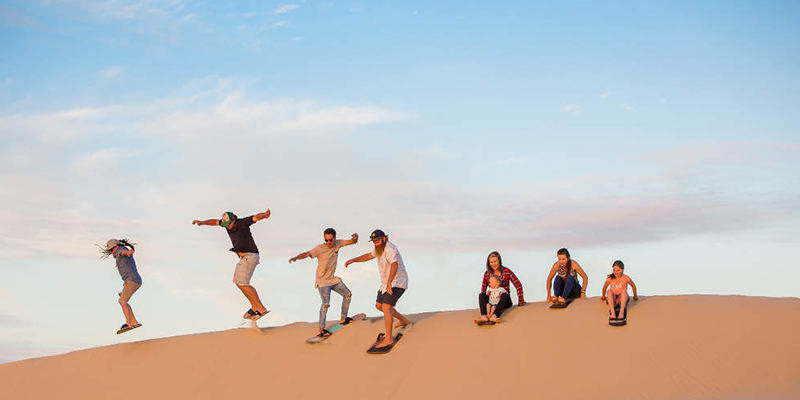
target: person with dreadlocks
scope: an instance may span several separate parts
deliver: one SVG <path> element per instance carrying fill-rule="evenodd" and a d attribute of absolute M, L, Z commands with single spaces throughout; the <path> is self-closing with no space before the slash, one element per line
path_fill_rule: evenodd
<path fill-rule="evenodd" d="M 123 281 L 123 290 L 119 294 L 118 302 L 122 308 L 126 321 L 117 332 L 117 335 L 142 326 L 142 324 L 138 322 L 129 303 L 132 296 L 142 285 L 142 279 L 137 270 L 136 264 L 133 255 L 135 251 L 134 244 L 125 239 L 116 239 L 112 238 L 107 241 L 105 248 L 100 248 L 104 259 L 112 255 L 116 260 L 116 266 Z"/>
<path fill-rule="evenodd" d="M 266 315 L 269 311 L 262 303 L 255 288 L 249 284 L 256 267 L 260 262 L 259 251 L 251 234 L 250 226 L 263 219 L 268 219 L 272 212 L 268 209 L 264 212 L 239 219 L 233 212 L 224 212 L 220 219 L 195 220 L 191 223 L 197 225 L 220 226 L 226 229 L 233 246 L 230 250 L 236 254 L 239 258 L 233 277 L 233 281 L 251 304 L 251 308 L 244 314 L 243 318 L 255 321 Z"/>

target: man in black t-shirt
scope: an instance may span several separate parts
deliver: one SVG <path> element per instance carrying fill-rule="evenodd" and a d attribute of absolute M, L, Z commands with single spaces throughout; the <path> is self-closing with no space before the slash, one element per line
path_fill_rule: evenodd
<path fill-rule="evenodd" d="M 243 316 L 247 319 L 257 320 L 269 312 L 261 302 L 256 289 L 250 285 L 250 280 L 256 267 L 260 261 L 259 252 L 251 233 L 250 226 L 260 220 L 268 218 L 272 212 L 268 209 L 264 212 L 240 219 L 231 212 L 225 212 L 220 219 L 194 220 L 193 224 L 198 225 L 221 226 L 225 228 L 230 238 L 232 245 L 231 251 L 238 255 L 239 261 L 236 266 L 233 281 L 251 303 L 251 307 Z"/>

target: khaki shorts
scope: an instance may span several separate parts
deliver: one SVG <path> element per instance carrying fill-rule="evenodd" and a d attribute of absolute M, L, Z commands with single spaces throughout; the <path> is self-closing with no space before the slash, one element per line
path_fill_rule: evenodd
<path fill-rule="evenodd" d="M 126 302 L 128 302 L 132 296 L 142 285 L 131 281 L 124 281 L 123 288 L 122 292 L 119 293 L 120 299 Z"/>
<path fill-rule="evenodd" d="M 249 253 L 244 256 L 242 256 L 236 266 L 233 278 L 233 283 L 241 286 L 250 285 L 250 281 L 256 267 L 260 262 L 260 258 L 258 253 Z"/>

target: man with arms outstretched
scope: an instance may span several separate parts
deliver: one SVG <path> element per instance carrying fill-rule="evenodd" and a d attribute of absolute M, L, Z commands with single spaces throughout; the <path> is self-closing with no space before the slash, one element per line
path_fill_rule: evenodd
<path fill-rule="evenodd" d="M 350 240 L 336 240 L 336 231 L 332 228 L 328 228 L 323 232 L 324 242 L 309 250 L 289 259 L 289 263 L 309 257 L 318 259 L 318 265 L 315 276 L 315 286 L 319 292 L 322 302 L 319 314 L 319 338 L 329 337 L 332 333 L 326 329 L 326 318 L 330 302 L 331 291 L 335 291 L 343 297 L 340 323 L 345 325 L 353 321 L 348 315 L 352 294 L 341 278 L 334 275 L 337 265 L 339 248 L 358 243 L 358 233 L 353 233 Z"/>
<path fill-rule="evenodd" d="M 223 213 L 221 219 L 195 220 L 191 223 L 197 225 L 220 226 L 225 227 L 233 246 L 230 250 L 239 256 L 239 261 L 236 266 L 233 281 L 249 301 L 252 307 L 244 314 L 243 318 L 257 320 L 269 312 L 261 302 L 256 289 L 249 284 L 256 266 L 260 263 L 259 251 L 255 243 L 250 230 L 251 225 L 263 219 L 268 219 L 272 212 L 268 209 L 264 212 L 240 219 L 231 212 Z"/>
<path fill-rule="evenodd" d="M 381 350 L 394 344 L 394 339 L 392 335 L 393 317 L 399 320 L 398 327 L 407 325 L 412 322 L 395 310 L 396 303 L 408 287 L 408 279 L 403 261 L 397 247 L 388 241 L 388 236 L 381 230 L 376 230 L 369 236 L 375 248 L 372 252 L 349 260 L 345 264 L 345 268 L 354 262 L 364 262 L 373 259 L 377 259 L 381 280 L 381 285 L 377 295 L 376 308 L 383 312 L 386 332 L 382 340 L 374 346 L 376 350 Z"/>

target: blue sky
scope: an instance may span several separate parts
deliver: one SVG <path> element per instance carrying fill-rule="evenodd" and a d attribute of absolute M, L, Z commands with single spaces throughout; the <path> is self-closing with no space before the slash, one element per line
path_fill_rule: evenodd
<path fill-rule="evenodd" d="M 246 216 L 270 208 L 274 216 L 252 228 L 263 257 L 253 282 L 272 312 L 264 324 L 277 325 L 316 319 L 320 299 L 313 287 L 314 260 L 288 265 L 287 259 L 320 243 L 323 228 L 334 226 L 342 237 L 384 228 L 406 259 L 411 287 L 398 309 L 406 313 L 474 307 L 487 253 L 497 249 L 523 282 L 528 301 L 544 301 L 546 276 L 558 248 L 567 246 L 589 274 L 589 295 L 597 296 L 613 259 L 623 259 L 643 295 L 694 293 L 797 296 L 800 249 L 800 123 L 795 114 L 800 105 L 800 28 L 792 19 L 800 9 L 796 2 L 557 2 L 330 2 L 80 1 L 0 1 L 0 216 L 7 221 L 0 234 L 0 363 L 119 342 L 230 328 L 248 306 L 230 280 L 236 260 L 222 229 L 190 226 L 192 219 L 216 218 L 227 209 Z M 115 298 L 121 284 L 112 260 L 99 260 L 94 245 L 113 237 L 129 237 L 140 245 L 135 256 L 145 283 L 131 301 L 144 328 L 119 337 L 113 333 L 123 320 Z M 338 271 L 354 292 L 353 311 L 370 313 L 379 278 L 373 262 Z M 342 261 L 370 250 L 368 241 L 342 250 Z"/>

